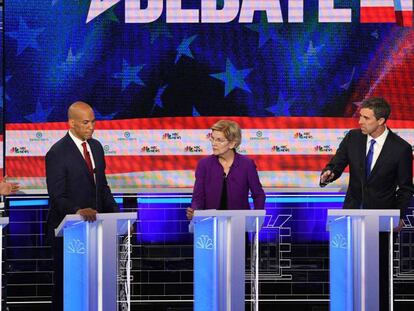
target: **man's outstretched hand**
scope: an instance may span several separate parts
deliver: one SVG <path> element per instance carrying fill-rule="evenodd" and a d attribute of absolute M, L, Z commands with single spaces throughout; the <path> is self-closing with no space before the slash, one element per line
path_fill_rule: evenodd
<path fill-rule="evenodd" d="M 319 183 L 321 187 L 323 187 L 325 186 L 333 180 L 335 175 L 334 174 L 331 170 L 327 170 L 323 172 L 320 177 L 320 181 Z"/>

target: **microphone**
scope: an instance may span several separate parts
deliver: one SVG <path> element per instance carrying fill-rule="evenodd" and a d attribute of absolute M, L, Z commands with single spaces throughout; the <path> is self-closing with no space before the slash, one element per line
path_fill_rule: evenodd
<path fill-rule="evenodd" d="M 98 201 L 100 196 L 98 192 L 98 180 L 96 174 L 97 170 L 96 172 L 96 166 L 93 171 L 94 172 L 95 186 L 95 190 L 96 210 L 100 212 L 101 212 L 100 209 L 99 203 Z"/>
<path fill-rule="evenodd" d="M 363 166 L 361 164 L 360 168 L 361 184 L 361 198 L 360 209 L 364 209 L 364 199 L 365 195 L 364 193 L 365 191 L 364 176 L 366 173 Z"/>

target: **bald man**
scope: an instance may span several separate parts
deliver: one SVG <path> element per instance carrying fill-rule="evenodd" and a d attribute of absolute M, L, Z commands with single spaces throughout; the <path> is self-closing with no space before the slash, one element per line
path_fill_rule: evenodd
<path fill-rule="evenodd" d="M 47 222 L 47 235 L 52 244 L 55 268 L 53 301 L 52 310 L 63 310 L 63 252 L 62 239 L 54 237 L 54 230 L 67 214 L 80 214 L 85 221 L 92 222 L 96 220 L 96 213 L 118 212 L 118 207 L 114 200 L 105 175 L 105 166 L 104 152 L 101 144 L 92 137 L 95 125 L 95 116 L 92 108 L 84 102 L 76 102 L 68 108 L 68 119 L 69 131 L 65 136 L 53 145 L 46 155 L 46 180 L 49 197 L 49 210 Z"/>

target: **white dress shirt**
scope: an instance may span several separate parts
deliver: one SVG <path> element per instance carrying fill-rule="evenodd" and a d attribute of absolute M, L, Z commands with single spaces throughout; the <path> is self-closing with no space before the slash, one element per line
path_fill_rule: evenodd
<path fill-rule="evenodd" d="M 89 145 L 87 141 L 83 141 L 78 138 L 72 134 L 70 130 L 68 132 L 73 141 L 74 141 L 82 156 L 83 158 L 84 156 L 82 143 L 85 142 L 86 142 L 87 149 L 90 155 L 93 169 L 95 169 L 95 165 L 94 161 L 93 154 Z"/>
<path fill-rule="evenodd" d="M 385 130 L 379 137 L 375 138 L 376 143 L 374 145 L 373 157 L 371 165 L 371 172 L 374 167 L 377 160 L 380 154 L 384 144 L 387 136 L 389 132 L 388 128 L 385 128 Z M 371 140 L 375 139 L 372 136 L 368 135 L 367 138 L 366 154 L 367 156 L 370 147 L 371 141 Z"/>

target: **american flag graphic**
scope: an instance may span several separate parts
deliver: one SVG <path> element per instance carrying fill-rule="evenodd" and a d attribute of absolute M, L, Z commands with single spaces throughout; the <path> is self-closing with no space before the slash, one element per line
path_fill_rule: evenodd
<path fill-rule="evenodd" d="M 413 23 L 413 4 L 411 0 L 361 0 L 360 19 L 362 23 L 396 23 L 401 26 L 407 27 L 411 27 Z"/>
<path fill-rule="evenodd" d="M 238 150 L 239 153 L 247 155 L 255 161 L 263 187 L 317 187 L 320 171 L 336 151 L 339 144 L 350 128 L 357 127 L 357 119 L 353 118 L 255 117 L 171 117 L 102 121 L 98 122 L 94 135 L 102 144 L 106 155 L 107 175 L 112 187 L 119 190 L 134 188 L 169 187 L 192 187 L 194 182 L 194 171 L 199 160 L 212 153 L 209 138 L 210 132 L 209 127 L 220 119 L 225 118 L 238 122 L 242 129 L 242 143 Z M 44 157 L 49 148 L 67 132 L 67 125 L 64 121 L 52 123 L 20 124 L 7 124 L 6 129 L 7 134 L 6 151 L 6 165 L 7 175 L 20 181 L 26 190 L 45 189 L 45 170 Z M 389 121 L 390 128 L 414 145 L 413 121 Z M 333 186 L 338 187 L 346 185 L 347 178 L 343 178 Z"/>

